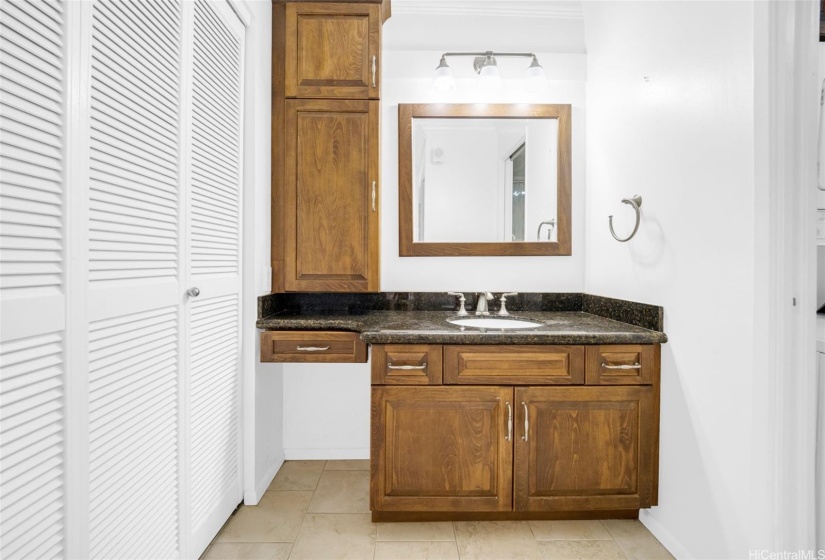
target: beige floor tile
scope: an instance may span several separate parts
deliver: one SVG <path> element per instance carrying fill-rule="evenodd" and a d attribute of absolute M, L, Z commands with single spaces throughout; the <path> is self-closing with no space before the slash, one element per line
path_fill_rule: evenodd
<path fill-rule="evenodd" d="M 378 523 L 378 541 L 455 541 L 455 533 L 451 522 L 404 522 L 400 523 Z"/>
<path fill-rule="evenodd" d="M 324 471 L 321 477 L 308 510 L 312 513 L 369 513 L 369 479 L 370 473 L 366 471 Z"/>
<path fill-rule="evenodd" d="M 487 521 L 483 522 L 455 522 L 454 526 L 459 553 L 462 560 L 489 559 L 501 560 L 514 559 L 541 559 L 542 556 L 537 543 L 526 521 Z"/>
<path fill-rule="evenodd" d="M 569 520 L 547 521 L 532 521 L 531 519 L 528 523 L 536 539 L 541 540 L 612 540 L 612 536 L 599 520 Z"/>
<path fill-rule="evenodd" d="M 287 560 L 292 547 L 292 543 L 213 543 L 201 560 Z"/>
<path fill-rule="evenodd" d="M 539 546 L 546 560 L 626 560 L 625 556 L 618 544 L 611 540 L 552 540 L 539 542 Z"/>
<path fill-rule="evenodd" d="M 369 514 L 314 514 L 307 514 L 291 553 L 290 560 L 345 560 L 349 559 L 368 560 L 373 558 L 375 545 L 376 527 L 372 522 Z"/>
<path fill-rule="evenodd" d="M 416 542 L 380 542 L 376 543 L 374 560 L 459 560 L 458 550 L 455 542 L 433 542 L 420 541 Z"/>
<path fill-rule="evenodd" d="M 604 520 L 603 523 L 615 540 L 621 547 L 628 558 L 632 560 L 670 560 L 674 558 L 645 527 L 639 520 Z"/>
<path fill-rule="evenodd" d="M 276 475 L 269 487 L 268 490 L 315 490 L 319 479 L 325 467 L 326 461 L 286 461 Z"/>
<path fill-rule="evenodd" d="M 218 542 L 291 542 L 295 539 L 313 495 L 312 491 L 268 491 L 256 506 L 243 506 L 228 522 L 217 538 Z"/>
<path fill-rule="evenodd" d="M 349 470 L 370 471 L 370 460 L 329 460 L 326 464 L 325 470 Z"/>

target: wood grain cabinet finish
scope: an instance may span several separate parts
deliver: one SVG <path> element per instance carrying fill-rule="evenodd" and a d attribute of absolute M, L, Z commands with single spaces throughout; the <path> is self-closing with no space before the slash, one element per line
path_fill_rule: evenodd
<path fill-rule="evenodd" d="M 379 119 L 381 32 L 383 22 L 391 15 L 390 0 L 342 0 L 322 2 L 313 0 L 272 0 L 272 135 L 271 238 L 272 292 L 379 292 L 379 236 L 380 186 Z"/>
<path fill-rule="evenodd" d="M 371 507 L 375 511 L 438 512 L 461 511 L 510 511 L 512 507 L 512 473 L 513 447 L 508 434 L 508 402 L 512 407 L 513 389 L 508 387 L 381 387 L 372 387 L 371 482 Z"/>
<path fill-rule="evenodd" d="M 587 347 L 586 381 L 588 385 L 651 385 L 658 374 L 658 369 L 660 361 L 660 345 L 601 345 Z"/>
<path fill-rule="evenodd" d="M 296 100 L 286 102 L 285 243 L 286 241 L 285 286 L 287 291 L 366 292 L 379 290 L 379 223 L 377 194 L 378 170 L 378 102 L 345 100 Z"/>
<path fill-rule="evenodd" d="M 442 385 L 442 345 L 424 345 L 402 344 L 400 345 L 373 345 L 371 361 L 371 376 L 373 385 Z"/>
<path fill-rule="evenodd" d="M 638 509 L 652 505 L 654 472 L 654 395 L 652 386 L 639 387 L 567 387 L 563 388 L 529 387 L 515 389 L 517 436 L 515 440 L 515 510 L 541 511 Z"/>
<path fill-rule="evenodd" d="M 585 352 L 583 346 L 554 346 L 540 345 L 510 346 L 466 345 L 450 345 L 444 347 L 444 382 L 452 384 L 530 384 L 534 385 L 577 384 L 584 384 L 584 358 Z"/>
<path fill-rule="evenodd" d="M 319 98 L 378 99 L 380 90 L 380 59 L 381 6 L 377 4 L 341 3 L 289 3 L 286 7 L 286 52 L 285 61 L 286 83 L 286 97 Z"/>
<path fill-rule="evenodd" d="M 373 358 L 371 478 L 371 505 L 374 520 L 434 520 L 455 519 L 509 519 L 637 517 L 638 509 L 658 505 L 658 466 L 660 345 L 543 346 L 443 345 L 443 386 L 412 386 L 437 383 L 434 372 L 392 378 L 385 366 L 390 359 L 407 364 L 434 363 L 440 346 L 412 345 L 376 345 Z M 605 369 L 603 365 L 637 365 L 641 368 Z M 391 382 L 410 386 L 388 386 Z"/>
<path fill-rule="evenodd" d="M 367 359 L 367 353 L 366 344 L 360 340 L 358 332 L 290 331 L 266 331 L 261 333 L 261 362 L 307 362 L 330 363 L 365 363 Z"/>

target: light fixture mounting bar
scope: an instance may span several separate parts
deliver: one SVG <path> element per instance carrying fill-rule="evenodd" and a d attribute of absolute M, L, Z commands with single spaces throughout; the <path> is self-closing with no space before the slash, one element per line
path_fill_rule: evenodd
<path fill-rule="evenodd" d="M 498 57 L 513 57 L 536 58 L 536 54 L 532 53 L 504 52 L 501 53 L 492 51 L 487 51 L 483 52 L 444 52 L 441 57 L 469 56 L 478 57 L 485 57 L 489 56 Z"/>

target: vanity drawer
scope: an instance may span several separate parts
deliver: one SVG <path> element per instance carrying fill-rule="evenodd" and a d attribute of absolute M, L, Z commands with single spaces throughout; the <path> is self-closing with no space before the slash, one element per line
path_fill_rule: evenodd
<path fill-rule="evenodd" d="M 444 346 L 444 384 L 542 385 L 565 385 L 584 384 L 585 377 L 584 364 L 585 351 L 583 346 L 560 346 L 538 345 L 515 346 L 473 345 Z"/>
<path fill-rule="evenodd" d="M 653 383 L 659 361 L 659 345 L 599 345 L 601 346 L 587 346 L 586 384 L 591 385 L 649 385 Z"/>
<path fill-rule="evenodd" d="M 350 332 L 314 331 L 266 331 L 261 333 L 261 362 L 311 362 L 334 363 L 363 363 L 367 361 L 367 353 L 366 344 L 360 340 L 358 333 Z"/>
<path fill-rule="evenodd" d="M 398 345 L 373 345 L 371 363 L 371 379 L 373 385 L 442 385 L 442 345 L 426 345 L 400 344 Z"/>

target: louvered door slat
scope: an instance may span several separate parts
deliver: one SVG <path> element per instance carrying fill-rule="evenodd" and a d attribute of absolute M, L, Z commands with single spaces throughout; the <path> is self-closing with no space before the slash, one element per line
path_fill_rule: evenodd
<path fill-rule="evenodd" d="M 157 538 L 169 538 L 177 531 L 177 366 L 177 312 L 173 308 L 100 321 L 92 324 L 90 335 L 90 536 L 92 556 L 102 558 L 129 556 L 143 557 Z M 155 355 L 158 347 L 164 348 L 163 360 L 150 365 L 146 357 Z M 175 556 L 177 544 L 174 539 L 172 548 L 166 551 L 167 558 Z M 138 336 L 130 337 L 128 328 L 138 324 Z M 161 334 L 157 336 L 148 335 L 150 330 Z M 106 366 L 113 366 L 116 371 L 110 372 Z M 165 523 L 157 525 L 160 518 L 166 519 Z"/>
<path fill-rule="evenodd" d="M 64 557 L 65 525 L 65 330 L 63 313 L 65 286 L 64 113 L 64 26 L 61 3 L 55 0 L 31 2 L 1 0 L 0 5 L 0 260 L 0 456 L 0 555 L 3 559 Z M 57 308 L 51 318 L 38 316 L 44 302 Z"/>
<path fill-rule="evenodd" d="M 177 220 L 179 188 L 178 108 L 179 100 L 180 13 L 166 14 L 164 24 L 159 26 L 147 3 L 131 2 L 99 2 L 95 5 L 92 82 L 92 164 L 90 196 L 93 211 L 90 215 L 90 281 L 110 285 L 178 277 L 179 231 Z M 153 24 L 137 33 L 131 29 L 136 21 Z M 136 128 L 127 126 L 137 120 L 141 124 Z"/>

